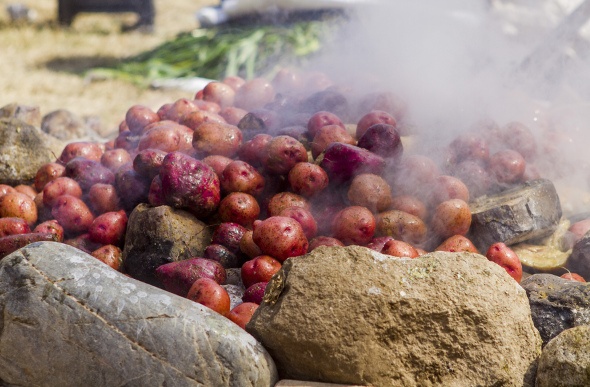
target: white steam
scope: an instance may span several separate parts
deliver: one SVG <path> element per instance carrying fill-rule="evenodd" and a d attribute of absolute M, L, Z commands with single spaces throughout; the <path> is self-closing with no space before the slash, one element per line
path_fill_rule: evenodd
<path fill-rule="evenodd" d="M 590 211 L 590 201 L 587 197 L 589 174 L 586 161 L 590 139 L 590 34 L 585 33 L 588 23 L 581 23 L 562 40 L 551 41 L 560 22 L 581 4 L 582 0 L 504 0 L 459 0 L 439 1 L 389 0 L 376 7 L 362 7 L 353 17 L 349 27 L 339 39 L 343 44 L 321 62 L 328 73 L 349 83 L 356 79 L 370 91 L 376 87 L 381 91 L 392 91 L 407 100 L 413 123 L 437 144 L 450 139 L 482 118 L 490 118 L 502 125 L 512 121 L 521 121 L 537 135 L 541 157 L 545 152 L 545 147 L 557 147 L 546 160 L 540 160 L 539 166 L 547 169 L 541 174 L 553 179 L 556 184 L 574 188 L 559 192 L 573 204 L 565 204 L 565 212 Z M 526 59 L 532 56 L 536 60 L 526 66 Z M 555 138 L 545 142 L 548 133 L 554 134 Z M 590 21 L 590 5 L 586 16 Z"/>

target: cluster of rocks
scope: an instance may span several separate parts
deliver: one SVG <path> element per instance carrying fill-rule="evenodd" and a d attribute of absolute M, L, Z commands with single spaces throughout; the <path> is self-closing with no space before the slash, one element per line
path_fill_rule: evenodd
<path fill-rule="evenodd" d="M 537 386 L 589 385 L 590 339 L 588 286 L 546 274 L 532 275 L 519 286 L 502 268 L 478 254 L 436 252 L 415 260 L 389 257 L 363 247 L 320 247 L 307 255 L 286 261 L 280 272 L 270 281 L 264 300 L 244 331 L 231 321 L 194 302 L 119 273 L 75 247 L 53 242 L 40 242 L 19 250 L 0 261 L 0 307 L 3 317 L 0 329 L 0 383 L 7 385 L 156 385 L 274 386 L 282 379 L 358 385 L 456 386 L 475 385 Z M 179 243 L 169 249 L 182 253 Z M 164 243 L 176 238 L 170 231 Z M 155 250 L 156 240 L 145 240 Z M 284 381 L 280 385 L 303 385 Z M 175 214 L 181 223 L 184 214 Z M 243 289 L 235 280 L 231 285 Z M 143 223 L 144 230 L 154 226 Z"/>

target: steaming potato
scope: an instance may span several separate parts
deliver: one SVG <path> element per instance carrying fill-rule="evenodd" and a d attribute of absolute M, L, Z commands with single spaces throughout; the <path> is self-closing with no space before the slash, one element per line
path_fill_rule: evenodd
<path fill-rule="evenodd" d="M 197 154 L 204 157 L 210 155 L 219 155 L 229 157 L 233 157 L 241 146 L 243 138 L 242 133 L 238 127 L 233 125 L 210 122 L 206 122 L 198 126 L 193 132 L 192 147 L 196 150 Z"/>
<path fill-rule="evenodd" d="M 398 210 L 391 210 L 379 213 L 377 217 L 376 234 L 382 236 L 390 236 L 396 239 L 402 240 L 412 244 L 419 244 L 425 240 L 427 233 L 427 225 L 421 218 L 406 212 Z"/>
<path fill-rule="evenodd" d="M 350 135 L 346 129 L 338 125 L 325 125 L 318 130 L 312 140 L 311 147 L 312 155 L 315 160 L 331 143 L 338 142 L 352 145 L 356 145 L 356 140 Z"/>

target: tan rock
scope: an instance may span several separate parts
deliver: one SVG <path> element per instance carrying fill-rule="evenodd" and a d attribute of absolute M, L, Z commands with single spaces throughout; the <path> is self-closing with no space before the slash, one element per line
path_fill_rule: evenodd
<path fill-rule="evenodd" d="M 525 291 L 500 267 L 479 254 L 435 252 L 416 259 L 400 259 L 380 254 L 364 247 L 321 247 L 304 256 L 287 260 L 280 271 L 269 283 L 265 299 L 247 326 L 247 330 L 262 342 L 275 361 L 282 378 L 334 383 L 382 386 L 533 386 L 536 362 L 541 350 L 540 336 L 533 324 Z"/>
<path fill-rule="evenodd" d="M 550 341 L 544 348 L 541 356 L 539 360 L 538 369 L 536 380 L 536 387 L 590 386 L 590 326 L 586 325 L 581 325 L 564 331 Z"/>

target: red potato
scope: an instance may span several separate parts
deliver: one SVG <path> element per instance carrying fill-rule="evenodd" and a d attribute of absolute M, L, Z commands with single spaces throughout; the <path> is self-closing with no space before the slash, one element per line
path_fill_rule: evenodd
<path fill-rule="evenodd" d="M 225 119 L 219 114 L 211 112 L 199 110 L 190 113 L 184 116 L 179 123 L 193 130 L 197 128 L 201 125 L 207 123 L 228 124 Z"/>
<path fill-rule="evenodd" d="M 365 133 L 360 138 L 359 136 L 357 146 L 368 150 L 385 158 L 391 159 L 395 161 L 399 160 L 403 154 L 403 146 L 399 132 L 394 126 L 385 124 L 375 124 L 366 129 Z"/>
<path fill-rule="evenodd" d="M 419 199 L 415 196 L 409 195 L 400 195 L 392 198 L 391 203 L 391 209 L 402 211 L 408 213 L 417 217 L 425 221 L 428 215 L 428 211 L 426 205 Z"/>
<path fill-rule="evenodd" d="M 212 122 L 208 122 L 200 125 L 194 129 L 193 135 L 192 146 L 196 150 L 197 154 L 204 157 L 210 155 L 220 155 L 228 157 L 233 157 L 242 145 L 243 138 L 241 130 L 237 126 Z"/>
<path fill-rule="evenodd" d="M 224 170 L 233 160 L 227 157 L 219 155 L 211 155 L 206 157 L 200 160 L 212 168 L 216 174 L 220 177 Z"/>
<path fill-rule="evenodd" d="M 275 94 L 272 84 L 263 78 L 254 78 L 244 83 L 236 92 L 234 100 L 234 106 L 249 111 L 254 109 L 261 108 L 268 103 L 273 101 Z"/>
<path fill-rule="evenodd" d="M 435 251 L 460 252 L 466 252 L 479 253 L 479 252 L 470 239 L 462 235 L 453 235 L 445 240 L 437 247 L 436 247 Z"/>
<path fill-rule="evenodd" d="M 259 282 L 268 282 L 272 277 L 275 274 L 279 271 L 282 266 L 280 262 L 272 257 L 267 255 L 261 255 L 245 262 L 241 267 L 241 271 L 240 271 L 243 284 L 247 288 Z"/>
<path fill-rule="evenodd" d="M 9 217 L 15 217 L 23 219 L 31 226 L 37 222 L 38 216 L 37 208 L 33 199 L 27 195 L 16 191 L 7 193 L 0 198 L 0 218 Z"/>
<path fill-rule="evenodd" d="M 194 282 L 189 291 L 186 297 L 193 301 L 203 305 L 224 316 L 228 315 L 230 311 L 230 298 L 228 293 L 223 287 L 213 280 L 208 278 L 200 278 Z"/>
<path fill-rule="evenodd" d="M 269 282 L 261 282 L 254 284 L 247 288 L 244 293 L 242 297 L 242 302 L 252 302 L 258 305 L 262 303 L 264 296 L 266 287 Z"/>
<path fill-rule="evenodd" d="M 397 257 L 408 258 L 417 258 L 420 254 L 414 247 L 408 243 L 403 241 L 393 239 L 386 242 L 381 251 L 381 253 Z"/>
<path fill-rule="evenodd" d="M 221 106 L 217 103 L 212 101 L 208 101 L 201 99 L 196 99 L 192 101 L 200 110 L 198 111 L 208 112 L 218 114 L 221 110 Z"/>
<path fill-rule="evenodd" d="M 509 149 L 496 152 L 489 158 L 489 167 L 493 176 L 494 176 L 499 183 L 504 183 L 508 184 L 522 182 L 526 168 L 526 161 L 519 152 Z"/>
<path fill-rule="evenodd" d="M 96 217 L 93 221 L 88 230 L 90 237 L 90 239 L 101 244 L 121 246 L 124 240 L 128 219 L 128 218 L 124 210 L 113 212 L 106 212 Z"/>
<path fill-rule="evenodd" d="M 215 244 L 219 244 L 224 246 L 228 248 L 231 252 L 235 254 L 239 253 L 240 249 L 240 242 L 243 236 L 247 229 L 239 224 L 231 222 L 225 222 L 220 224 L 214 231 L 212 236 L 211 243 Z"/>
<path fill-rule="evenodd" d="M 203 258 L 209 259 L 215 261 L 219 263 L 225 268 L 234 268 L 239 267 L 240 258 L 226 247 L 222 245 L 218 244 L 209 244 L 205 249 L 203 254 Z"/>
<path fill-rule="evenodd" d="M 250 139 L 251 140 L 246 141 L 238 151 L 238 156 L 240 160 L 250 164 L 250 165 L 258 167 L 263 165 L 267 157 L 266 150 L 268 144 L 273 138 L 271 135 L 262 133 L 263 134 L 257 134 Z"/>
<path fill-rule="evenodd" d="M 470 207 L 466 202 L 460 199 L 450 199 L 439 204 L 435 209 L 430 223 L 433 231 L 442 238 L 447 238 L 457 234 L 464 235 L 469 231 L 472 219 Z"/>
<path fill-rule="evenodd" d="M 376 237 L 371 240 L 365 247 L 369 248 L 376 251 L 381 252 L 386 243 L 391 240 L 394 240 L 394 238 L 390 236 L 383 236 L 379 237 Z"/>
<path fill-rule="evenodd" d="M 0 197 L 4 195 L 9 192 L 16 192 L 16 190 L 12 186 L 5 184 L 0 184 Z"/>
<path fill-rule="evenodd" d="M 441 175 L 436 177 L 431 187 L 431 196 L 432 200 L 430 202 L 433 207 L 447 200 L 454 199 L 460 199 L 466 202 L 469 202 L 470 197 L 468 188 L 459 178 L 447 175 Z"/>
<path fill-rule="evenodd" d="M 150 148 L 139 151 L 132 161 L 133 165 L 133 169 L 140 175 L 146 178 L 151 180 L 157 175 L 158 175 L 164 159 L 167 154 L 167 152 L 160 149 L 155 149 Z"/>
<path fill-rule="evenodd" d="M 66 176 L 71 178 L 78 182 L 81 189 L 85 192 L 87 192 L 91 186 L 98 183 L 109 184 L 114 184 L 115 180 L 115 174 L 109 169 L 103 166 L 100 162 L 80 157 L 75 157 L 66 164 Z"/>
<path fill-rule="evenodd" d="M 137 134 L 141 134 L 142 130 L 147 126 L 155 122 L 160 121 L 160 118 L 158 114 L 148 107 L 143 105 L 134 105 L 127 110 L 125 118 L 125 122 L 128 128 L 132 133 Z"/>
<path fill-rule="evenodd" d="M 113 269 L 118 271 L 121 269 L 122 261 L 122 252 L 120 248 L 116 246 L 112 245 L 105 245 L 96 250 L 92 251 L 91 255 L 112 268 Z"/>
<path fill-rule="evenodd" d="M 203 89 L 203 100 L 217 103 L 222 109 L 229 106 L 233 106 L 236 92 L 231 86 L 226 83 L 214 81 L 215 82 L 209 82 Z"/>
<path fill-rule="evenodd" d="M 24 234 L 17 234 L 0 237 L 0 259 L 29 244 L 36 242 L 43 242 L 50 241 L 57 242 L 56 235 L 52 233 L 26 233 Z"/>
<path fill-rule="evenodd" d="M 404 155 L 400 161 L 397 169 L 390 183 L 393 192 L 397 193 L 397 195 L 413 195 L 423 200 L 423 196 L 427 196 L 428 191 L 422 187 L 427 187 L 441 174 L 437 164 L 433 159 L 427 156 L 416 154 Z"/>
<path fill-rule="evenodd" d="M 158 112 L 159 116 L 160 116 L 162 121 L 167 120 L 178 122 L 180 122 L 184 116 L 192 112 L 200 110 L 199 109 L 196 104 L 191 100 L 184 98 L 180 98 L 165 108 L 162 113 Z"/>
<path fill-rule="evenodd" d="M 114 173 L 123 165 L 132 161 L 130 153 L 126 149 L 118 148 L 114 149 L 106 150 L 103 154 L 100 161 L 102 165 L 109 169 Z"/>
<path fill-rule="evenodd" d="M 537 155 L 537 142 L 535 137 L 531 130 L 527 126 L 520 122 L 515 121 L 507 124 L 500 129 L 501 138 L 506 146 L 511 149 L 518 151 L 527 161 L 533 161 Z"/>
<path fill-rule="evenodd" d="M 264 166 L 270 173 L 281 175 L 286 175 L 294 165 L 300 162 L 308 161 L 308 155 L 304 145 L 292 137 L 283 135 L 272 138 L 266 146 L 266 158 Z"/>
<path fill-rule="evenodd" d="M 28 223 L 24 219 L 17 217 L 2 217 L 0 220 L 0 237 L 3 237 L 9 235 L 30 233 L 31 231 Z"/>
<path fill-rule="evenodd" d="M 336 114 L 326 111 L 318 111 L 311 116 L 307 124 L 307 128 L 309 133 L 312 138 L 316 135 L 321 128 L 328 125 L 336 125 L 340 126 L 344 129 L 347 129 L 342 121 Z"/>
<path fill-rule="evenodd" d="M 419 244 L 425 240 L 427 233 L 427 227 L 423 220 L 416 216 L 406 212 L 398 210 L 391 210 L 377 214 L 377 219 L 376 234 L 383 236 L 388 236 L 413 244 Z"/>
<path fill-rule="evenodd" d="M 244 329 L 252 317 L 258 307 L 256 303 L 244 302 L 234 307 L 227 315 L 228 319 Z"/>
<path fill-rule="evenodd" d="M 190 290 L 192 285 L 199 279 L 206 278 L 220 285 L 225 283 L 227 278 L 227 274 L 221 263 L 211 260 L 199 257 L 195 257 L 179 261 L 167 263 L 156 268 L 155 273 L 156 277 L 162 284 L 167 291 L 180 296 L 186 296 Z"/>
<path fill-rule="evenodd" d="M 244 227 L 251 228 L 253 223 L 260 216 L 260 207 L 255 197 L 249 194 L 240 192 L 232 192 L 222 199 L 219 206 L 218 211 L 219 216 L 222 222 L 234 222 L 239 224 Z"/>
<path fill-rule="evenodd" d="M 262 193 L 265 186 L 265 179 L 253 166 L 245 162 L 239 160 L 235 160 L 228 164 L 221 175 L 220 178 L 221 187 L 226 194 L 233 192 L 244 192 L 256 197 Z"/>
<path fill-rule="evenodd" d="M 576 281 L 580 282 L 585 283 L 586 281 L 583 277 L 576 273 L 569 272 L 561 275 L 560 278 L 563 278 L 569 280 Z"/>
<path fill-rule="evenodd" d="M 350 135 L 346 129 L 338 125 L 332 124 L 334 125 L 325 125 L 318 130 L 313 138 L 311 145 L 312 156 L 315 160 L 331 143 L 338 142 L 352 145 L 356 145 L 356 140 Z"/>
<path fill-rule="evenodd" d="M 517 254 L 504 243 L 502 242 L 498 242 L 491 245 L 486 252 L 486 258 L 491 261 L 499 265 L 505 269 L 507 273 L 519 283 L 522 278 L 522 265 Z"/>
<path fill-rule="evenodd" d="M 308 252 L 310 252 L 317 248 L 321 246 L 346 246 L 338 239 L 333 237 L 325 236 L 317 236 L 309 241 Z"/>
<path fill-rule="evenodd" d="M 55 235 L 57 242 L 64 242 L 64 229 L 56 220 L 52 219 L 50 220 L 44 221 L 38 224 L 33 230 L 34 233 L 51 233 Z"/>
<path fill-rule="evenodd" d="M 340 240 L 346 245 L 365 245 L 370 242 L 374 235 L 376 227 L 376 221 L 374 216 L 370 210 L 365 207 L 357 206 L 349 206 L 338 212 L 334 218 L 332 224 L 332 232 L 334 237 Z"/>
<path fill-rule="evenodd" d="M 299 222 L 303 229 L 305 235 L 308 240 L 314 237 L 317 233 L 318 228 L 317 223 L 314 218 L 312 214 L 308 209 L 301 207 L 296 206 L 286 208 L 277 215 L 284 216 L 292 218 Z"/>
<path fill-rule="evenodd" d="M 238 76 L 228 76 L 223 79 L 222 82 L 228 85 L 233 89 L 236 91 L 242 87 L 246 82 L 246 80 Z"/>
<path fill-rule="evenodd" d="M 64 229 L 67 234 L 79 234 L 87 232 L 94 220 L 94 216 L 88 207 L 82 199 L 71 195 L 66 194 L 58 197 L 52 207 L 52 215 Z"/>
<path fill-rule="evenodd" d="M 170 121 L 161 121 L 146 127 L 144 134 L 140 138 L 137 148 L 139 151 L 150 148 L 157 149 L 167 152 L 174 152 L 178 151 L 187 153 L 192 151 L 193 130 L 185 125 Z"/>
<path fill-rule="evenodd" d="M 65 176 L 65 167 L 63 164 L 55 162 L 47 163 L 41 166 L 37 171 L 34 180 L 34 188 L 39 192 L 43 190 L 46 184 L 50 181 L 55 179 L 59 177 Z"/>
<path fill-rule="evenodd" d="M 479 163 L 472 160 L 466 160 L 456 165 L 452 170 L 452 175 L 461 180 L 468 188 L 471 198 L 476 198 L 488 192 L 492 186 L 492 178 L 488 170 Z"/>
<path fill-rule="evenodd" d="M 323 155 L 320 165 L 328 175 L 331 182 L 338 183 L 342 183 L 347 182 L 357 175 L 364 173 L 369 173 L 381 175 L 385 167 L 385 162 L 383 158 L 365 149 L 356 146 L 336 142 L 329 145 Z"/>
<path fill-rule="evenodd" d="M 490 156 L 490 147 L 484 135 L 473 132 L 466 132 L 456 137 L 449 145 L 449 149 L 451 153 L 451 162 L 456 163 L 466 160 L 474 160 L 480 162 L 487 163 Z"/>
<path fill-rule="evenodd" d="M 83 157 L 87 159 L 96 161 L 100 162 L 102 156 L 104 152 L 103 146 L 98 143 L 94 142 L 82 141 L 77 142 L 72 142 L 67 144 L 64 148 L 59 158 L 58 159 L 60 163 L 67 164 L 71 160 L 76 157 Z"/>
<path fill-rule="evenodd" d="M 327 174 L 319 165 L 307 162 L 302 162 L 295 164 L 288 174 L 288 179 L 290 186 L 294 193 L 307 197 L 311 197 L 323 191 L 329 185 L 329 179 Z"/>
<path fill-rule="evenodd" d="M 291 257 L 295 257 L 300 256 L 306 253 L 308 248 L 308 241 L 300 224 L 295 220 L 291 218 L 279 216 L 272 216 L 264 220 L 254 222 L 253 227 L 253 240 L 260 248 L 264 254 L 269 255 L 282 262 Z"/>
<path fill-rule="evenodd" d="M 357 124 L 356 131 L 356 138 L 359 139 L 364 135 L 371 126 L 379 124 L 385 124 L 390 126 L 394 128 L 397 126 L 397 122 L 395 118 L 390 114 L 384 111 L 380 110 L 373 110 L 361 117 Z"/>
<path fill-rule="evenodd" d="M 237 126 L 239 123 L 248 112 L 247 110 L 242 109 L 232 106 L 229 106 L 222 108 L 222 109 L 218 114 L 229 124 Z"/>
<path fill-rule="evenodd" d="M 23 184 L 19 184 L 21 185 L 17 185 L 14 187 L 15 191 L 22 193 L 28 196 L 32 199 L 33 199 L 33 201 L 37 194 L 37 192 L 32 186 Z"/>
<path fill-rule="evenodd" d="M 280 192 L 272 196 L 269 201 L 267 206 L 270 216 L 276 216 L 286 209 L 292 207 L 301 207 L 307 209 L 311 208 L 308 202 L 304 197 L 290 192 L 284 191 L 285 192 Z"/>
<path fill-rule="evenodd" d="M 102 245 L 91 240 L 88 233 L 84 233 L 72 238 L 66 239 L 62 242 L 87 253 L 90 254 L 94 251 L 102 247 Z"/>
<path fill-rule="evenodd" d="M 160 170 L 160 174 L 162 190 L 162 194 L 168 204 L 176 208 L 186 208 L 198 217 L 206 217 L 214 213 L 218 206 L 221 199 L 220 186 L 219 178 L 209 166 L 202 162 L 185 154 L 178 152 L 172 152 L 165 157 Z"/>
<path fill-rule="evenodd" d="M 136 150 L 138 144 L 141 137 L 141 135 L 136 135 L 127 130 L 120 133 L 114 140 L 114 145 L 113 145 L 115 149 L 123 149 L 129 152 Z"/>
<path fill-rule="evenodd" d="M 258 256 L 263 254 L 259 246 L 254 242 L 253 237 L 253 230 L 247 230 L 242 237 L 240 241 L 240 252 L 246 256 L 250 258 L 254 258 Z"/>
<path fill-rule="evenodd" d="M 347 193 L 347 197 L 350 203 L 353 205 L 365 207 L 374 212 L 381 212 L 386 210 L 392 205 L 392 198 L 391 189 L 389 185 L 381 176 L 373 174 L 361 174 L 354 177 L 350 185 Z"/>
<path fill-rule="evenodd" d="M 377 92 L 369 93 L 363 97 L 359 104 L 359 111 L 364 112 L 376 110 L 380 111 L 384 111 L 390 114 L 398 121 L 402 121 L 406 117 L 408 108 L 407 103 L 398 96 L 390 92 L 383 92 L 379 91 Z"/>

